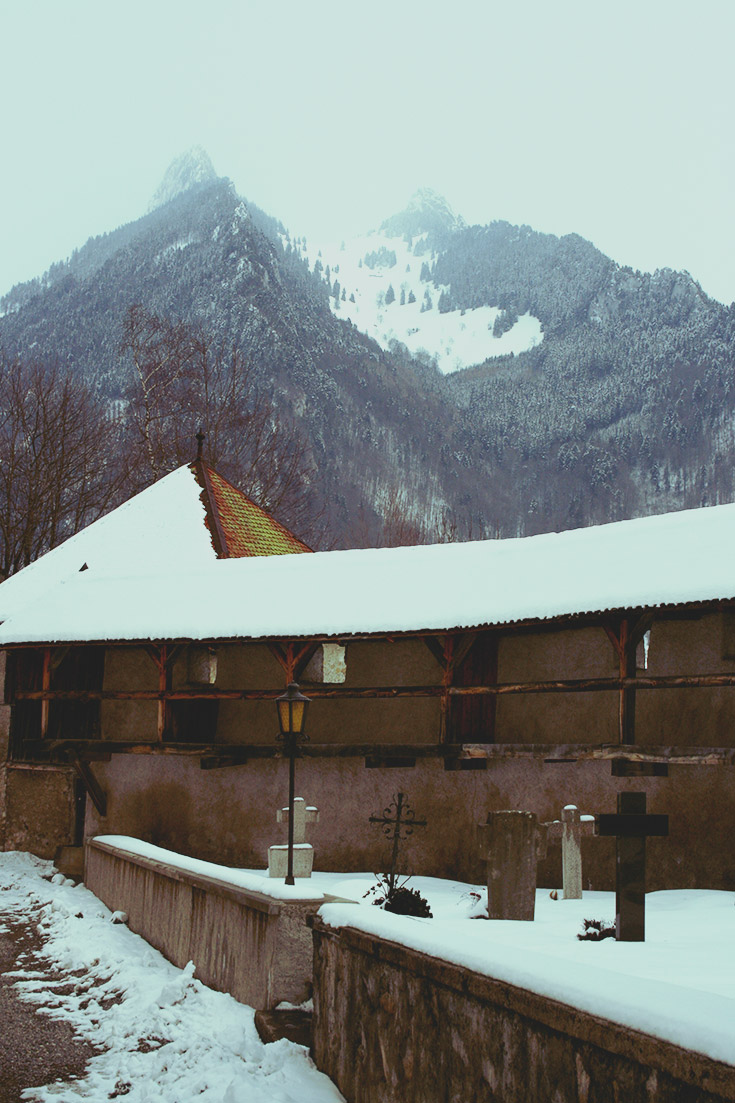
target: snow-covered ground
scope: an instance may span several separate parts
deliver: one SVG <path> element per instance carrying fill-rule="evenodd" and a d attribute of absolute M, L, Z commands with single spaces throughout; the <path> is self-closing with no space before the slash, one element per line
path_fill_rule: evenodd
<path fill-rule="evenodd" d="M 69 1022 L 78 1034 L 104 1051 L 91 1060 L 84 1078 L 69 1085 L 57 1082 L 28 1092 L 24 1098 L 45 1103 L 77 1103 L 125 1096 L 127 1103 L 185 1103 L 195 1099 L 204 1103 L 337 1103 L 344 1099 L 329 1079 L 315 1069 L 304 1048 L 284 1040 L 264 1046 L 255 1031 L 253 1010 L 236 1002 L 232 997 L 208 989 L 196 979 L 193 965 L 180 971 L 123 925 L 111 923 L 111 912 L 84 887 L 74 887 L 45 862 L 24 853 L 0 854 L 0 923 L 27 916 L 37 920 L 46 943 L 43 951 L 51 964 L 64 976 L 82 969 L 70 994 L 64 981 L 48 981 L 42 968 L 32 962 L 16 973 L 18 991 L 23 997 L 42 1006 L 44 1012 Z"/>
<path fill-rule="evenodd" d="M 25 854 L 0 854 L 0 917 L 37 916 L 46 942 L 45 955 L 63 975 L 82 969 L 71 994 L 55 989 L 32 964 L 16 978 L 21 993 L 72 1024 L 79 1034 L 105 1051 L 91 1061 L 85 1079 L 69 1088 L 56 1083 L 27 1096 L 44 1102 L 106 1099 L 116 1090 L 132 1101 L 227 1103 L 274 1101 L 325 1103 L 343 1099 L 333 1084 L 313 1067 L 304 1049 L 285 1041 L 263 1046 L 254 1030 L 252 1010 L 198 983 L 193 966 L 178 970 L 122 925 L 112 925 L 110 911 L 83 887 L 74 887 L 46 863 Z M 658 892 L 647 895 L 647 941 L 643 944 L 577 941 L 584 918 L 614 919 L 614 893 L 587 892 L 581 901 L 552 900 L 547 890 L 538 890 L 535 923 L 484 921 L 485 887 L 416 876 L 410 883 L 428 898 L 434 918 L 420 919 L 391 915 L 372 905 L 373 874 L 315 873 L 308 885 L 309 896 L 329 895 L 353 902 L 323 904 L 320 913 L 328 925 L 351 926 L 537 992 L 735 1066 L 735 893 L 700 890 Z M 285 888 L 261 870 L 232 870 L 211 866 L 241 885 L 282 896 Z"/>
<path fill-rule="evenodd" d="M 413 355 L 424 353 L 435 359 L 440 372 L 448 374 L 482 362 L 489 358 L 526 351 L 543 340 L 541 323 L 530 314 L 522 315 L 505 333 L 495 336 L 493 330 L 500 311 L 498 307 L 484 306 L 466 310 L 439 311 L 440 296 L 449 293 L 449 287 L 435 285 L 426 274 L 435 258 L 425 247 L 426 234 L 413 239 L 410 244 L 402 238 L 374 232 L 337 244 L 321 246 L 315 255 L 299 241 L 291 243 L 338 295 L 330 294 L 330 305 L 335 316 L 350 320 L 358 329 L 372 337 L 386 350 L 396 340 L 405 345 Z"/>
<path fill-rule="evenodd" d="M 709 890 L 680 890 L 650 893 L 646 898 L 646 943 L 625 943 L 609 938 L 599 942 L 577 940 L 584 919 L 597 918 L 613 924 L 615 915 L 615 893 L 585 892 L 583 900 L 552 900 L 548 890 L 537 890 L 535 922 L 485 921 L 477 917 L 485 911 L 486 887 L 415 877 L 409 883 L 426 897 L 434 914 L 432 920 L 391 915 L 378 908 L 326 903 L 319 913 L 330 926 L 351 926 L 538 993 L 735 1066 L 735 893 Z M 351 878 L 333 874 L 317 874 L 312 880 L 327 893 L 362 899 L 363 886 L 374 881 L 370 875 Z"/>

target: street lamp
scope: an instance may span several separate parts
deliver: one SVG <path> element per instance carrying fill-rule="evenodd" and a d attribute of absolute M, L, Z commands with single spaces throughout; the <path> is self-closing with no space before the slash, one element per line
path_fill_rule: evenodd
<path fill-rule="evenodd" d="M 295 769 L 295 761 L 298 744 L 309 741 L 305 731 L 306 714 L 310 699 L 302 694 L 297 683 L 293 682 L 288 685 L 285 693 L 276 698 L 280 732 L 275 739 L 283 743 L 289 758 L 289 803 L 287 872 L 285 883 L 294 886 L 293 863 L 294 831 Z"/>

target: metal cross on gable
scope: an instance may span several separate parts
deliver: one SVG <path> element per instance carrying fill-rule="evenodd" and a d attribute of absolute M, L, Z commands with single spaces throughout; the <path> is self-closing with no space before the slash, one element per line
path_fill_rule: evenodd
<path fill-rule="evenodd" d="M 385 836 L 392 841 L 391 871 L 389 878 L 392 887 L 395 882 L 399 843 L 402 838 L 406 838 L 412 834 L 415 827 L 422 827 L 427 826 L 427 820 L 416 820 L 416 814 L 410 806 L 403 793 L 399 792 L 390 805 L 384 808 L 382 815 L 372 815 L 368 822 L 380 825 Z"/>

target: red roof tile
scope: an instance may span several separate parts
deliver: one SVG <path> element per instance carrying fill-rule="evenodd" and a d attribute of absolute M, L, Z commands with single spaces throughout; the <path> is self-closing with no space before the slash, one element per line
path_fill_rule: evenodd
<path fill-rule="evenodd" d="M 280 555 L 313 551 L 309 547 L 202 460 L 198 459 L 190 466 L 202 490 L 202 497 L 214 547 L 219 558 L 235 558 L 249 556 Z"/>

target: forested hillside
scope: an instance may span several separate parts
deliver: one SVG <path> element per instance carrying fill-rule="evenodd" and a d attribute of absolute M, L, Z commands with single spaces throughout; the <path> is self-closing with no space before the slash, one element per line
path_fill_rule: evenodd
<path fill-rule="evenodd" d="M 202 422 L 217 466 L 318 546 L 371 544 L 530 533 L 733 499 L 735 311 L 708 299 L 689 275 L 664 270 L 651 275 L 621 268 L 577 235 L 559 238 L 503 223 L 468 227 L 429 192 L 382 225 L 381 234 L 417 258 L 415 272 L 391 275 L 396 250 L 382 246 L 358 261 L 372 281 L 386 264 L 392 295 L 383 295 L 379 310 L 409 308 L 418 280 L 428 293 L 420 306 L 428 340 L 452 320 L 457 332 L 491 306 L 488 348 L 528 315 L 543 335 L 535 346 L 442 375 L 432 363 L 432 348 L 418 356 L 394 339 L 383 349 L 346 319 L 350 290 L 321 259 L 317 244 L 289 235 L 275 219 L 242 200 L 227 180 L 212 178 L 200 165 L 188 182 L 180 166 L 173 197 L 136 222 L 89 242 L 41 278 L 15 288 L 0 302 L 0 346 L 5 360 L 50 365 L 87 383 L 113 423 L 126 469 L 114 493 L 127 494 L 193 454 L 193 435 Z M 268 463 L 288 467 L 299 488 L 277 498 L 259 466 L 268 433 L 277 441 Z"/>

